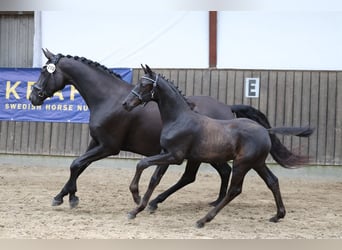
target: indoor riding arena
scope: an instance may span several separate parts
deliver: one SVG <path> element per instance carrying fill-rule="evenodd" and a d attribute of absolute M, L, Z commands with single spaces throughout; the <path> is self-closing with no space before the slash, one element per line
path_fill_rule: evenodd
<path fill-rule="evenodd" d="M 342 239 L 342 92 L 341 36 L 342 12 L 296 12 L 186 11 L 174 10 L 157 12 L 96 12 L 90 17 L 81 11 L 0 11 L 0 239 Z M 248 118 L 265 127 L 299 127 L 312 128 L 314 132 L 306 137 L 296 134 L 288 136 L 276 134 L 278 144 L 284 145 L 291 154 L 304 156 L 306 163 L 287 168 L 280 166 L 270 153 L 266 160 L 267 167 L 277 177 L 286 215 L 276 223 L 268 220 L 277 213 L 277 205 L 270 187 L 252 168 L 244 179 L 241 193 L 221 210 L 213 220 L 202 228 L 196 227 L 196 222 L 214 208 L 210 203 L 218 199 L 224 178 L 232 167 L 230 178 L 235 174 L 234 161 L 224 162 L 225 170 L 216 170 L 214 165 L 219 162 L 202 163 L 198 170 L 188 170 L 190 160 L 177 165 L 171 165 L 151 195 L 151 201 L 182 179 L 184 186 L 158 204 L 158 209 L 152 212 L 148 206 L 132 220 L 127 214 L 137 206 L 132 196 L 132 181 L 139 161 L 160 153 L 164 149 L 153 134 L 160 133 L 162 126 L 157 105 L 150 103 L 127 113 L 122 106 L 123 97 L 118 94 L 128 92 L 146 75 L 140 64 L 146 64 L 163 77 L 172 81 L 185 96 L 210 96 L 213 103 L 220 105 L 237 118 Z M 149 186 L 151 177 L 159 168 L 152 166 L 144 171 L 139 182 L 139 193 L 142 198 Z M 104 88 L 106 79 L 113 81 L 108 90 Z M 138 114 L 153 109 L 147 118 Z M 200 106 L 195 103 L 194 111 L 201 114 Z M 238 113 L 237 107 L 250 111 Z M 223 189 L 223 196 L 227 190 L 227 184 Z M 152 122 L 160 126 L 154 129 Z"/>

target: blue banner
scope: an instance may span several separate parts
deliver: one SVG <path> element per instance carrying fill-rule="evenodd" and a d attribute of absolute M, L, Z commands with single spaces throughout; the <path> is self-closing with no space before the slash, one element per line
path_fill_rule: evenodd
<path fill-rule="evenodd" d="M 45 100 L 43 105 L 39 106 L 34 106 L 30 103 L 29 98 L 32 87 L 38 79 L 41 71 L 41 68 L 0 68 L 0 120 L 21 121 L 63 122 L 88 123 L 89 121 L 89 111 L 86 104 L 74 86 L 68 85 L 61 91 L 55 93 L 54 96 Z M 124 68 L 117 69 L 112 69 L 113 71 L 121 76 L 123 80 L 124 80 L 131 84 L 132 78 L 132 69 Z"/>

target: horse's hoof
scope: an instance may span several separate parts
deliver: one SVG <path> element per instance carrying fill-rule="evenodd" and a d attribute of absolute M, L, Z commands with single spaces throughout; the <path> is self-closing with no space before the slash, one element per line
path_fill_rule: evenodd
<path fill-rule="evenodd" d="M 277 215 L 269 219 L 270 222 L 274 222 L 275 223 L 279 222 L 279 218 Z"/>
<path fill-rule="evenodd" d="M 127 218 L 130 220 L 136 218 L 136 214 L 131 212 L 130 211 L 127 215 Z"/>
<path fill-rule="evenodd" d="M 203 228 L 205 224 L 204 222 L 198 221 L 196 223 L 196 228 Z"/>
<path fill-rule="evenodd" d="M 158 206 L 156 205 L 149 205 L 148 208 L 149 213 L 152 214 L 158 209 Z"/>
<path fill-rule="evenodd" d="M 73 199 L 69 200 L 69 205 L 71 209 L 76 208 L 78 206 L 79 202 L 79 199 L 76 195 Z"/>
<path fill-rule="evenodd" d="M 62 204 L 63 203 L 63 199 L 59 199 L 53 198 L 52 203 L 51 205 L 54 206 L 58 206 Z"/>

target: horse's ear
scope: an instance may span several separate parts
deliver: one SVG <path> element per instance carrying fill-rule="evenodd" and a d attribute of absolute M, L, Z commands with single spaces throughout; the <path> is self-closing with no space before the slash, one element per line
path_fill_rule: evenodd
<path fill-rule="evenodd" d="M 153 73 L 149 66 L 146 64 L 145 63 L 146 70 L 145 74 L 146 72 L 147 74 L 152 75 Z"/>
<path fill-rule="evenodd" d="M 55 56 L 54 54 L 47 49 L 43 50 L 45 49 L 42 49 L 44 54 L 46 58 L 50 60 L 51 59 Z"/>
<path fill-rule="evenodd" d="M 141 66 L 145 74 L 147 74 L 146 68 L 141 64 Z"/>

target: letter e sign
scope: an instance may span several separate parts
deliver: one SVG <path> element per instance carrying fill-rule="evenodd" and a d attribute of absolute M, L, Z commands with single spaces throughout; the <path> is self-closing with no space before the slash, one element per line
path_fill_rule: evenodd
<path fill-rule="evenodd" d="M 258 98 L 259 96 L 259 90 L 260 86 L 259 82 L 260 82 L 259 78 L 245 78 L 245 97 L 250 98 Z"/>

